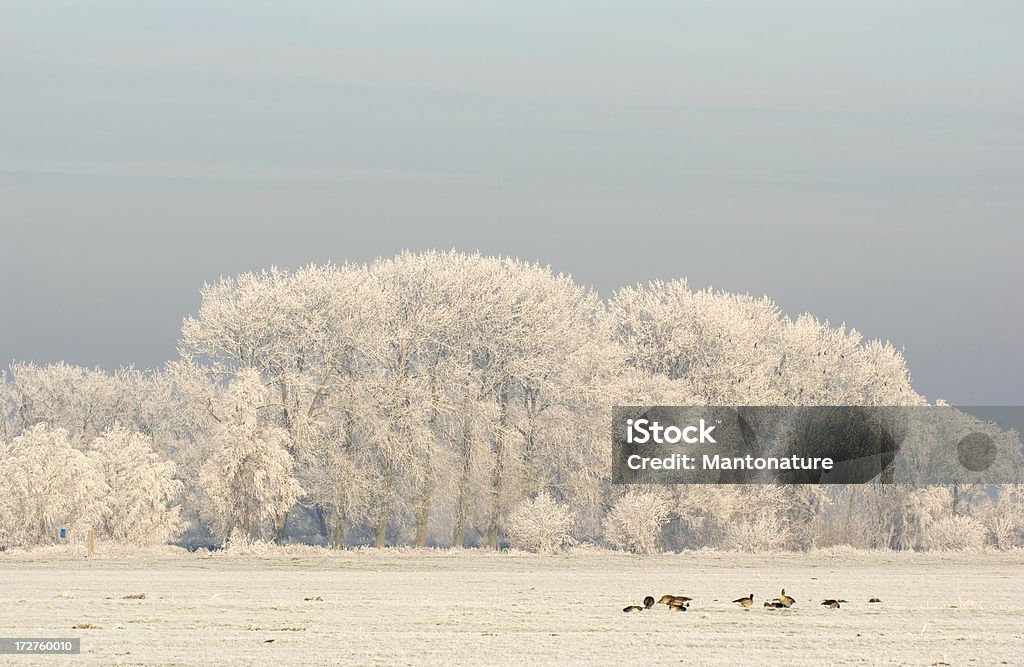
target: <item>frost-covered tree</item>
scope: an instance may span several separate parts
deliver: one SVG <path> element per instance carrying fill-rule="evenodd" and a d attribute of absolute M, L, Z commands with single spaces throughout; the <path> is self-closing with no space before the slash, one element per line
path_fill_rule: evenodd
<path fill-rule="evenodd" d="M 73 448 L 64 428 L 51 428 L 43 423 L 29 428 L 9 442 L 0 446 L 0 546 L 28 546 L 56 543 L 60 528 L 69 528 L 72 538 L 83 538 L 85 531 L 100 520 L 107 488 L 102 477 L 85 453 Z"/>
<path fill-rule="evenodd" d="M 369 269 L 370 297 L 375 316 L 368 323 L 362 350 L 371 365 L 356 376 L 355 380 L 368 399 L 363 417 L 373 420 L 373 434 L 367 443 L 372 449 L 377 462 L 371 500 L 374 514 L 374 545 L 385 546 L 393 519 L 408 511 L 413 515 L 416 526 L 416 544 L 422 547 L 425 541 L 437 482 L 441 445 L 437 422 L 441 417 L 446 389 L 445 362 L 450 353 L 452 333 L 457 324 L 450 292 L 446 283 L 446 266 L 438 265 L 436 254 L 417 255 L 405 252 L 392 260 L 378 260 Z"/>
<path fill-rule="evenodd" d="M 183 324 L 179 359 L 152 373 L 125 369 L 112 373 L 63 365 L 14 364 L 0 383 L 0 440 L 10 443 L 40 424 L 65 431 L 69 447 L 88 454 L 97 468 L 123 465 L 182 482 L 181 514 L 201 531 L 204 523 L 222 538 L 236 528 L 251 539 L 314 525 L 329 544 L 481 544 L 522 543 L 519 518 L 531 498 L 546 498 L 573 513 L 575 538 L 611 541 L 629 549 L 678 548 L 708 545 L 803 549 L 842 541 L 873 548 L 928 548 L 931 528 L 950 514 L 982 523 L 992 545 L 1019 543 L 1012 502 L 988 503 L 975 474 L 949 469 L 955 442 L 940 431 L 964 426 L 993 436 L 999 472 L 1024 470 L 1018 436 L 967 420 L 918 431 L 902 445 L 911 471 L 960 475 L 950 497 L 926 490 L 721 487 L 627 490 L 608 485 L 611 464 L 607 427 L 613 405 L 921 405 L 901 353 L 888 343 L 863 340 L 858 331 L 803 315 L 791 320 L 768 298 L 689 288 L 684 279 L 621 289 L 606 304 L 592 291 L 550 268 L 510 258 L 432 251 L 355 264 L 276 269 L 223 278 L 202 288 L 200 310 Z M 633 511 L 645 503 L 668 506 L 652 529 Z M 162 525 L 159 503 L 125 521 L 134 525 Z M 156 473 L 141 461 L 174 462 L 175 473 Z M 150 492 L 169 503 L 169 488 L 156 483 Z M 89 447 L 98 438 L 103 454 Z"/>
<path fill-rule="evenodd" d="M 782 354 L 782 333 L 784 322 L 776 304 L 766 297 L 759 298 L 708 289 L 695 292 L 690 290 L 685 279 L 667 282 L 656 281 L 647 286 L 628 287 L 618 290 L 608 302 L 618 337 L 632 366 L 675 379 L 685 378 L 703 402 L 714 405 L 773 404 L 778 402 L 778 388 L 775 377 Z"/>
<path fill-rule="evenodd" d="M 361 364 L 360 353 L 366 334 L 367 317 L 374 312 L 365 267 L 350 265 L 338 267 L 330 264 L 323 266 L 310 265 L 292 273 L 278 269 L 223 278 L 202 288 L 199 313 L 184 320 L 180 350 L 184 360 L 216 382 L 229 381 L 244 371 L 255 371 L 270 390 L 265 409 L 290 434 L 295 452 L 318 443 L 311 441 L 328 399 L 345 389 L 345 379 Z"/>
<path fill-rule="evenodd" d="M 140 420 L 147 399 L 148 379 L 144 373 L 130 368 L 121 369 L 113 373 L 61 363 L 42 365 L 25 363 L 11 365 L 3 409 L 9 432 L 15 434 L 41 423 L 65 430 L 71 443 L 78 447 L 85 447 L 89 441 L 117 422 L 136 425 Z"/>
<path fill-rule="evenodd" d="M 370 485 L 376 545 L 383 544 L 392 522 L 408 515 L 415 525 L 415 544 L 422 545 L 436 511 L 452 503 L 452 544 L 462 546 L 468 526 L 476 525 L 488 546 L 497 547 L 507 509 L 532 493 L 547 488 L 565 497 L 583 492 L 594 496 L 601 476 L 595 463 L 604 442 L 596 429 L 604 405 L 598 389 L 612 374 L 601 370 L 611 343 L 598 325 L 604 309 L 594 294 L 546 268 L 514 260 L 453 253 L 404 253 L 393 259 L 377 261 L 368 268 L 368 297 L 374 316 L 366 322 L 360 350 L 365 365 L 352 375 L 353 389 L 368 401 L 361 403 L 368 436 L 358 451 L 371 454 L 376 482 Z"/>
<path fill-rule="evenodd" d="M 835 328 L 806 314 L 792 320 L 784 316 L 772 300 L 710 290 L 691 291 L 684 279 L 621 289 L 608 301 L 618 340 L 623 344 L 629 365 L 673 378 L 685 378 L 703 402 L 716 405 L 920 405 L 925 403 L 912 389 L 904 358 L 891 344 L 875 341 L 863 341 L 860 333 L 843 325 Z"/>
<path fill-rule="evenodd" d="M 116 425 L 93 440 L 89 448 L 89 457 L 105 482 L 107 491 L 102 500 L 102 511 L 96 533 L 113 541 L 136 544 L 161 544 L 178 535 L 184 527 L 177 502 L 183 484 L 175 478 L 175 464 L 162 458 L 152 449 L 152 438 Z"/>
<path fill-rule="evenodd" d="M 296 475 L 306 482 L 310 493 L 303 500 L 333 541 L 343 540 L 346 524 L 361 519 L 365 505 L 357 490 L 366 488 L 361 466 L 356 464 L 362 444 L 355 437 L 374 428 L 373 419 L 363 420 L 368 398 L 361 380 L 371 365 L 364 357 L 371 318 L 375 310 L 366 267 L 354 265 L 308 266 L 294 272 L 277 269 L 222 279 L 203 287 L 199 313 L 184 322 L 180 347 L 182 359 L 175 369 L 192 395 L 201 398 L 191 402 L 193 406 L 214 405 L 216 396 L 201 397 L 203 383 L 215 387 L 245 372 L 256 372 L 269 389 L 260 417 L 265 423 L 283 428 L 288 432 L 287 446 L 296 463 Z M 324 464 L 345 478 L 325 479 Z"/>
<path fill-rule="evenodd" d="M 348 527 L 352 524 L 357 524 L 368 517 L 371 481 L 359 459 L 358 444 L 364 440 L 364 436 L 353 431 L 360 426 L 347 409 L 339 411 L 338 423 L 332 431 L 317 438 L 318 446 L 305 452 L 299 464 L 297 475 L 301 475 L 301 483 L 314 509 L 314 514 L 329 545 L 334 548 L 345 547 Z"/>
<path fill-rule="evenodd" d="M 509 260 L 493 261 L 486 268 L 489 275 L 485 283 L 494 292 L 488 298 L 498 314 L 505 313 L 504 319 L 481 321 L 479 331 L 487 335 L 475 352 L 476 370 L 494 407 L 490 454 L 491 476 L 489 507 L 486 513 L 486 544 L 497 547 L 506 509 L 533 490 L 565 481 L 582 481 L 584 485 L 566 484 L 566 490 L 580 491 L 590 483 L 579 473 L 592 471 L 593 462 L 582 468 L 558 464 L 573 445 L 585 453 L 597 451 L 591 429 L 600 417 L 600 385 L 611 377 L 600 354 L 609 350 L 604 341 L 608 331 L 602 326 L 603 308 L 597 296 L 565 275 L 553 274 L 548 268 Z M 557 464 L 544 470 L 543 464 Z"/>
<path fill-rule="evenodd" d="M 684 280 L 620 289 L 608 303 L 617 336 L 632 367 L 688 383 L 695 397 L 694 403 L 717 405 L 923 405 L 925 401 L 912 390 L 904 358 L 888 343 L 862 340 L 860 333 L 803 315 L 792 321 L 781 313 L 772 300 L 709 290 L 691 291 Z M 677 503 L 678 517 L 693 544 L 728 543 L 727 529 L 744 532 L 731 541 L 772 539 L 791 548 L 807 548 L 815 543 L 822 512 L 832 496 L 818 489 L 813 497 L 805 497 L 805 491 L 792 489 L 783 493 L 710 487 L 682 492 Z"/>
<path fill-rule="evenodd" d="M 843 325 L 836 327 L 804 313 L 792 321 L 787 320 L 783 329 L 782 357 L 779 363 L 776 380 L 780 389 L 782 404 L 803 405 L 920 405 L 925 402 L 911 388 L 909 373 L 902 355 L 890 344 L 877 341 L 864 341 L 860 333 Z"/>
<path fill-rule="evenodd" d="M 202 513 L 215 535 L 226 540 L 236 529 L 253 539 L 267 539 L 272 536 L 279 536 L 285 514 L 303 491 L 293 475 L 293 460 L 287 449 L 288 435 L 284 429 L 262 423 L 257 411 L 265 405 L 266 392 L 259 375 L 254 372 L 241 372 L 229 388 L 219 420 L 212 426 L 208 435 L 211 457 L 199 472 L 204 494 Z"/>

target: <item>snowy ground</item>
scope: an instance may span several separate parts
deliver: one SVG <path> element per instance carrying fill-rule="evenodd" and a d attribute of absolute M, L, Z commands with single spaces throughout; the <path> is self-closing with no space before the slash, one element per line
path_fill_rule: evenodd
<path fill-rule="evenodd" d="M 162 554 L 130 558 L 72 558 L 55 551 L 0 555 L 0 637 L 82 637 L 82 656 L 4 657 L 7 664 L 531 664 L 712 664 L 750 660 L 755 664 L 1024 664 L 1024 553 L 975 555 L 826 553 L 772 556 L 701 553 L 647 557 L 584 551 L 549 557 L 512 553 L 368 550 L 322 555 L 296 550 L 261 558 Z M 653 612 L 623 614 L 621 607 L 664 592 L 696 597 L 690 612 L 675 615 L 659 605 Z M 792 610 L 765 610 L 760 601 L 783 587 L 799 601 Z M 816 603 L 825 596 L 851 600 L 839 610 L 827 610 Z M 758 601 L 747 611 L 727 602 L 753 591 Z M 873 595 L 884 600 L 879 606 L 866 604 Z M 74 630 L 71 626 L 87 623 L 99 627 Z M 141 601 L 123 598 L 145 592 Z"/>

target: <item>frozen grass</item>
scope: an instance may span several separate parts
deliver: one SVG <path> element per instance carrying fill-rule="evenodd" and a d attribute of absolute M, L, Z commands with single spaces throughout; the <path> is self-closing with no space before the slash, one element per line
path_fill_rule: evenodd
<path fill-rule="evenodd" d="M 90 561 L 56 549 L 0 554 L 0 635 L 30 637 L 82 637 L 82 655 L 76 658 L 45 656 L 10 660 L 15 664 L 469 664 L 708 664 L 746 662 L 757 664 L 1019 664 L 1024 651 L 1024 628 L 1019 609 L 1024 592 L 1024 553 L 970 555 L 870 553 L 841 550 L 817 553 L 756 556 L 706 552 L 644 557 L 584 549 L 556 556 L 468 551 L 364 550 L 337 552 L 293 547 L 260 555 L 192 554 L 162 548 L 129 558 L 103 554 Z M 690 612 L 674 615 L 660 605 L 650 612 L 623 615 L 621 607 L 664 592 L 696 597 Z M 765 610 L 760 603 L 783 587 L 799 601 L 792 610 Z M 727 601 L 754 591 L 756 607 L 745 611 Z M 826 596 L 851 600 L 839 610 L 827 610 L 816 603 Z M 880 606 L 866 603 L 874 595 L 884 600 Z"/>

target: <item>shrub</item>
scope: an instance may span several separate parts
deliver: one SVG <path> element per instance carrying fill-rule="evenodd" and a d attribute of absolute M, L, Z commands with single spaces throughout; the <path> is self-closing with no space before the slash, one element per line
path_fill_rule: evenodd
<path fill-rule="evenodd" d="M 925 546 L 929 549 L 941 551 L 976 551 L 982 549 L 986 543 L 987 531 L 983 524 L 974 518 L 966 516 L 949 516 L 936 521 L 928 527 L 925 537 Z"/>
<path fill-rule="evenodd" d="M 721 546 L 726 549 L 753 553 L 754 552 L 775 551 L 781 549 L 785 544 L 787 537 L 787 532 L 783 524 L 777 516 L 769 514 L 749 520 L 739 520 L 724 527 L 721 539 Z"/>
<path fill-rule="evenodd" d="M 991 542 L 997 549 L 1005 550 L 1024 544 L 1024 486 L 1018 485 L 1006 485 L 999 488 L 995 498 L 990 500 L 977 509 L 974 514 L 987 529 L 989 533 Z"/>
<path fill-rule="evenodd" d="M 568 508 L 556 502 L 548 493 L 544 492 L 531 499 L 523 501 L 510 515 L 507 522 L 507 531 L 511 545 L 516 548 L 539 553 L 554 553 L 572 542 L 568 529 L 572 524 L 572 515 Z"/>
<path fill-rule="evenodd" d="M 637 553 L 654 553 L 658 551 L 663 527 L 669 519 L 670 507 L 666 500 L 653 492 L 643 491 L 641 492 L 630 492 L 618 499 L 604 519 L 604 532 L 606 540 L 615 547 Z"/>
<path fill-rule="evenodd" d="M 224 543 L 222 553 L 226 555 L 244 557 L 266 557 L 272 555 L 276 549 L 276 545 L 271 542 L 251 537 L 247 532 L 239 528 L 234 528 Z"/>

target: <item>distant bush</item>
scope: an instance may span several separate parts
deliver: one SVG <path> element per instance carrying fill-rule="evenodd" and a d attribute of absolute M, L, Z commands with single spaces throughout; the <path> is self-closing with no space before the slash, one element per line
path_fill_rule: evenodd
<path fill-rule="evenodd" d="M 981 549 L 985 546 L 987 537 L 987 530 L 981 522 L 971 517 L 965 516 L 949 516 L 938 520 L 928 527 L 925 537 L 925 547 L 931 550 L 944 551 L 976 551 Z"/>
<path fill-rule="evenodd" d="M 507 530 L 511 545 L 515 548 L 540 553 L 555 553 L 572 542 L 569 530 L 572 523 L 572 514 L 566 506 L 556 502 L 546 491 L 531 499 L 523 501 L 508 517 Z"/>
<path fill-rule="evenodd" d="M 995 496 L 972 513 L 987 528 L 992 545 L 1001 550 L 1011 549 L 1016 546 L 1024 545 L 1024 486 L 1018 485 L 1004 485 L 999 488 Z"/>
<path fill-rule="evenodd" d="M 277 546 L 272 542 L 252 537 L 242 529 L 235 528 L 224 543 L 222 551 L 223 555 L 251 557 L 265 557 L 273 555 L 278 550 Z"/>
<path fill-rule="evenodd" d="M 607 541 L 618 548 L 636 553 L 649 554 L 659 552 L 662 531 L 669 518 L 670 506 L 666 500 L 653 492 L 630 492 L 618 499 L 604 519 L 604 534 Z"/>
<path fill-rule="evenodd" d="M 747 521 L 737 521 L 724 527 L 720 545 L 726 549 L 752 553 L 756 552 L 775 551 L 782 549 L 785 545 L 787 537 L 787 531 L 781 520 L 775 515 L 767 515 Z"/>

